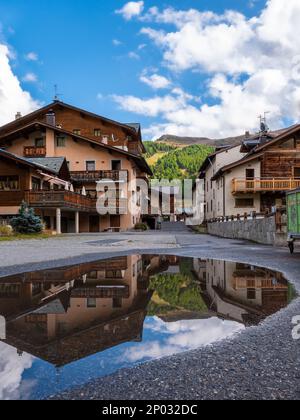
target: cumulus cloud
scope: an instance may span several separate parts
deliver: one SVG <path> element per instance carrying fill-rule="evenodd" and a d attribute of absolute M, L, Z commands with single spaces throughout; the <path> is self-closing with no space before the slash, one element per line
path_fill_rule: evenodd
<path fill-rule="evenodd" d="M 0 70 L 1 68 L 0 77 L 0 107 L 1 111 L 0 116 L 0 126 L 13 120 L 17 112 L 19 111 L 24 114 L 31 112 L 39 108 L 41 104 L 34 100 L 29 93 L 23 90 L 19 80 L 13 73 L 10 63 L 10 56 L 8 47 L 4 44 L 0 44 Z"/>
<path fill-rule="evenodd" d="M 0 343 L 0 374 L 1 378 L 0 387 L 0 400 L 11 399 L 19 399 L 24 397 L 23 392 L 27 392 L 26 389 L 26 384 L 22 382 L 22 377 L 25 370 L 31 368 L 34 360 L 32 356 L 25 354 L 21 357 L 17 354 L 17 350 L 3 343 Z"/>
<path fill-rule="evenodd" d="M 38 61 L 39 58 L 37 53 L 33 52 L 29 52 L 25 57 L 27 61 Z"/>
<path fill-rule="evenodd" d="M 153 115 L 158 115 L 155 109 L 162 108 L 162 123 L 155 123 L 144 132 L 151 137 L 155 137 L 165 132 L 172 134 L 182 135 L 223 137 L 240 134 L 245 130 L 256 130 L 258 125 L 258 115 L 266 111 L 270 111 L 269 123 L 274 128 L 279 128 L 286 124 L 286 120 L 293 122 L 299 121 L 300 107 L 300 28 L 298 24 L 300 17 L 300 2 L 296 0 L 285 2 L 281 0 L 268 0 L 265 7 L 259 15 L 249 18 L 235 11 L 226 11 L 221 14 L 193 9 L 189 10 L 177 10 L 170 7 L 160 11 L 156 6 L 148 10 L 138 18 L 147 24 L 141 29 L 141 33 L 151 40 L 161 52 L 163 64 L 176 74 L 183 72 L 191 72 L 199 74 L 199 80 L 202 85 L 203 102 L 200 106 L 191 99 L 186 98 L 181 107 L 164 107 L 167 97 L 141 98 L 127 97 L 123 107 L 127 106 L 129 111 L 141 113 L 143 108 L 151 115 L 148 107 L 152 105 Z M 174 94 L 168 96 L 168 103 L 177 103 L 177 98 Z M 169 29 L 172 24 L 173 30 Z"/>
<path fill-rule="evenodd" d="M 212 344 L 229 337 L 244 330 L 244 326 L 235 322 L 226 321 L 216 318 L 212 318 L 204 320 L 190 320 L 167 323 L 156 317 L 146 321 L 145 327 L 148 331 L 147 337 L 150 334 L 157 338 L 158 333 L 161 337 L 160 340 L 155 339 L 151 339 L 144 343 L 138 346 L 133 346 L 127 349 L 122 357 L 127 361 L 134 362 L 138 362 L 151 359 L 156 359 L 176 354 L 182 352 L 195 349 Z"/>
<path fill-rule="evenodd" d="M 156 90 L 161 89 L 165 89 L 170 87 L 171 86 L 171 82 L 165 77 L 157 74 L 154 74 L 150 76 L 147 76 L 147 74 L 143 74 L 140 78 L 140 81 L 146 84 L 151 87 L 151 88 Z"/>
<path fill-rule="evenodd" d="M 138 1 L 136 2 L 133 1 L 126 3 L 122 8 L 116 11 L 116 13 L 122 15 L 126 20 L 130 20 L 134 17 L 140 16 L 144 9 L 144 1 Z"/>
<path fill-rule="evenodd" d="M 34 83 L 38 81 L 38 78 L 36 74 L 31 72 L 30 72 L 26 74 L 25 75 L 22 79 L 23 82 L 32 83 Z"/>

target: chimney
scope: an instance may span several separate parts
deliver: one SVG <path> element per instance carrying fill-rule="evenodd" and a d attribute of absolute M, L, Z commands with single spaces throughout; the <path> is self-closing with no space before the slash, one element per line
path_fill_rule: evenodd
<path fill-rule="evenodd" d="M 17 114 L 15 116 L 15 120 L 18 120 L 22 118 L 22 116 L 21 112 L 17 112 Z"/>
<path fill-rule="evenodd" d="M 245 138 L 248 139 L 250 137 L 250 133 L 251 132 L 247 131 L 245 133 Z"/>
<path fill-rule="evenodd" d="M 54 110 L 50 110 L 48 114 L 46 116 L 46 122 L 47 124 L 55 127 L 56 125 L 56 117 L 54 112 L 52 111 Z"/>

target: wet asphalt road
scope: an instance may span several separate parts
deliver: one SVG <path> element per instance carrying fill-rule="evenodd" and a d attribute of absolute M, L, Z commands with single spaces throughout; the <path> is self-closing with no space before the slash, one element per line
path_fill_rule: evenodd
<path fill-rule="evenodd" d="M 184 400 L 188 399 L 207 400 L 224 400 L 228 399 L 243 400 L 298 400 L 300 396 L 300 342 L 292 339 L 292 318 L 300 314 L 300 299 L 295 299 L 290 306 L 264 321 L 260 326 L 249 328 L 237 336 L 208 347 L 152 362 L 131 369 L 123 370 L 111 376 L 94 381 L 79 388 L 71 390 L 53 398 L 62 399 L 129 400 L 133 399 L 146 400 Z M 156 253 L 201 258 L 223 259 L 263 266 L 283 272 L 287 279 L 295 285 L 296 289 L 300 295 L 300 248 L 292 257 L 287 249 L 270 247 L 232 240 L 227 240 L 191 233 L 181 226 L 177 227 L 173 226 L 166 227 L 162 233 L 148 233 L 139 237 L 139 241 L 151 242 L 151 235 L 156 235 L 155 240 L 162 244 L 156 249 Z M 31 269 L 40 269 L 52 266 L 64 265 L 103 258 L 140 252 L 140 248 L 134 249 L 134 239 L 131 247 L 117 252 L 108 249 L 103 252 L 93 250 L 75 258 L 52 260 L 31 264 Z M 25 264 L 5 266 L 0 256 L 1 265 L 0 275 L 21 271 Z M 170 236 L 176 238 L 174 248 L 163 248 L 164 242 L 163 237 L 168 233 L 168 245 Z M 87 242 L 95 242 L 95 238 L 90 238 Z M 142 253 L 148 253 L 145 248 Z M 151 247 L 148 252 L 153 253 Z"/>

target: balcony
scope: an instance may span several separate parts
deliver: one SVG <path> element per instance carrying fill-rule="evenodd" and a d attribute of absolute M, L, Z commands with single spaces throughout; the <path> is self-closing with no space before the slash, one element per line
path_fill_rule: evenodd
<path fill-rule="evenodd" d="M 127 299 L 130 297 L 130 291 L 129 286 L 125 285 L 101 285 L 94 287 L 82 287 L 76 288 L 72 290 L 72 298 L 91 298 L 112 299 L 118 298 Z"/>
<path fill-rule="evenodd" d="M 96 200 L 89 198 L 85 196 L 68 191 L 59 190 L 57 191 L 29 191 L 25 192 L 25 200 L 31 207 L 38 208 L 58 208 L 70 210 L 76 210 L 86 212 L 96 212 Z"/>
<path fill-rule="evenodd" d="M 34 158 L 37 157 L 37 158 L 46 156 L 46 147 L 39 147 L 31 146 L 27 146 L 25 147 L 24 148 L 24 157 L 30 158 Z"/>
<path fill-rule="evenodd" d="M 280 178 L 268 179 L 258 178 L 253 180 L 247 179 L 232 179 L 232 194 L 243 193 L 273 192 L 279 192 L 288 191 L 300 188 L 300 179 L 290 178 Z"/>
<path fill-rule="evenodd" d="M 108 171 L 102 170 L 104 171 L 77 171 L 71 172 L 72 179 L 75 181 L 87 183 L 93 182 L 97 182 L 103 180 L 108 180 L 119 183 L 124 182 L 126 183 L 128 180 L 128 171 L 111 171 L 113 170 Z"/>
<path fill-rule="evenodd" d="M 19 207 L 22 202 L 25 198 L 25 194 L 24 191 L 0 191 L 0 206 L 12 206 Z"/>

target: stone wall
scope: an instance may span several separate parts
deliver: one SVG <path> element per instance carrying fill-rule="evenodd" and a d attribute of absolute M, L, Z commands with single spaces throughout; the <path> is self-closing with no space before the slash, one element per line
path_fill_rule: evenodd
<path fill-rule="evenodd" d="M 275 216 L 265 218 L 235 221 L 208 223 L 208 233 L 212 235 L 232 239 L 242 239 L 268 245 L 279 246 L 287 246 L 287 236 L 286 229 L 284 226 L 280 232 L 276 228 Z M 286 225 L 286 216 L 283 216 L 283 225 Z"/>

